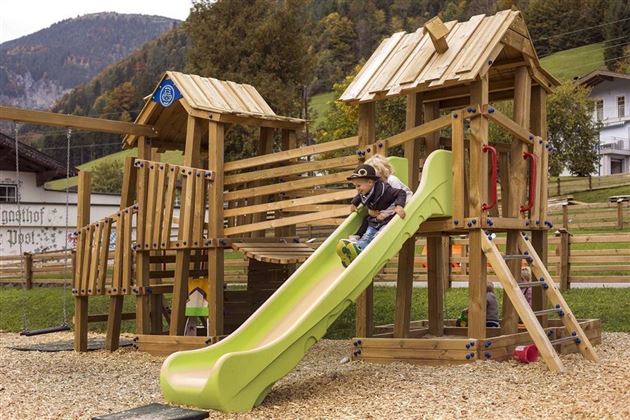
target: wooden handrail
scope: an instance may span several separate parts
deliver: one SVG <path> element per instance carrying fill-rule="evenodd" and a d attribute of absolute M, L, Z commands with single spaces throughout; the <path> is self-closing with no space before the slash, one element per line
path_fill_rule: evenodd
<path fill-rule="evenodd" d="M 347 208 L 324 211 L 316 213 L 311 213 L 303 215 L 285 217 L 273 220 L 255 223 L 239 226 L 226 228 L 223 232 L 227 235 L 234 235 L 249 232 L 274 228 L 323 219 L 346 216 L 350 213 L 350 206 L 347 206 Z"/>
<path fill-rule="evenodd" d="M 276 202 L 229 209 L 224 209 L 224 217 L 231 217 L 240 215 L 278 210 L 282 210 L 305 205 L 326 203 L 328 202 L 353 198 L 357 193 L 352 189 L 348 189 L 332 193 L 322 194 L 314 196 L 285 200 Z"/>

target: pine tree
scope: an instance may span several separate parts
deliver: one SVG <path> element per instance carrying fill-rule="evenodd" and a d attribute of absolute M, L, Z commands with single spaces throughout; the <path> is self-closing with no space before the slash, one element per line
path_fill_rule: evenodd
<path fill-rule="evenodd" d="M 604 32 L 606 41 L 605 44 L 604 56 L 608 69 L 614 71 L 629 57 L 624 57 L 624 47 L 628 41 L 627 37 L 630 33 L 630 3 L 624 0 L 611 0 L 608 5 L 605 16 L 607 24 Z"/>

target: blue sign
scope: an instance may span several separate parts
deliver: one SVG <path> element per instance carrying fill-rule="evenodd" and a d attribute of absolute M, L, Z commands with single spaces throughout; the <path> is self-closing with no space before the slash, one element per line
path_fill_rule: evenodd
<path fill-rule="evenodd" d="M 181 98 L 183 98 L 179 90 L 175 85 L 172 80 L 168 79 L 163 81 L 158 87 L 152 96 L 152 100 L 159 103 L 164 107 L 168 107 Z"/>

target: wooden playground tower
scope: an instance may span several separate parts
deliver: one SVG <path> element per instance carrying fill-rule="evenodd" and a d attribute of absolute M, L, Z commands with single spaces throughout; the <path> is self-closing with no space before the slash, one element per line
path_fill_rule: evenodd
<path fill-rule="evenodd" d="M 397 33 L 383 41 L 341 97 L 344 102 L 358 104 L 360 147 L 374 143 L 374 102 L 404 95 L 407 99 L 407 133 L 417 129 L 423 136 L 404 143 L 404 153 L 410 163 L 408 176 L 411 189 L 418 187 L 420 168 L 416 164 L 437 148 L 451 149 L 453 156 L 453 217 L 425 222 L 417 233 L 427 238 L 428 280 L 428 320 L 412 322 L 410 318 L 415 239 L 410 239 L 399 253 L 395 323 L 373 329 L 373 291 L 369 287 L 357 302 L 357 331 L 354 358 L 375 362 L 404 361 L 433 364 L 464 363 L 480 359 L 504 360 L 511 358 L 514 346 L 534 342 L 551 371 L 564 369 L 555 351 L 580 351 L 588 360 L 597 360 L 588 338 L 600 342 L 599 320 L 581 321 L 582 329 L 563 299 L 546 269 L 548 231 L 553 225 L 546 220 L 548 158 L 550 148 L 547 142 L 546 96 L 558 82 L 541 67 L 528 31 L 519 12 L 507 10 L 488 17 L 476 15 L 466 22 L 442 22 L 436 17 L 413 33 Z M 467 235 L 469 240 L 468 259 L 469 292 L 467 328 L 456 327 L 454 321 L 444 319 L 444 287 L 447 282 L 450 246 L 449 236 Z M 486 328 L 486 284 L 489 265 L 504 289 L 501 328 Z M 494 124 L 511 135 L 511 143 L 489 144 L 489 124 Z M 533 272 L 531 284 L 518 284 L 522 262 L 529 263 Z M 513 101 L 513 117 L 504 114 L 490 104 L 497 101 Z M 508 235 L 505 250 L 501 253 L 491 238 L 500 231 Z M 527 304 L 519 286 L 533 287 L 532 309 Z M 449 127 L 450 137 L 440 137 L 440 130 Z M 559 315 L 560 319 L 548 319 L 549 314 Z M 553 307 L 547 310 L 547 299 Z"/>
<path fill-rule="evenodd" d="M 303 223 L 333 225 L 349 214 L 348 200 L 356 193 L 345 184 L 353 166 L 375 153 L 387 154 L 392 147 L 404 146 L 410 188 L 417 188 L 424 158 L 435 149 L 448 148 L 453 154 L 453 217 L 425 222 L 416 235 L 427 237 L 428 261 L 429 320 L 410 321 L 415 239 L 410 239 L 399 253 L 395 324 L 373 328 L 372 285 L 358 298 L 355 357 L 370 361 L 407 361 L 423 363 L 464 363 L 484 358 L 509 359 L 513 346 L 534 340 L 551 370 L 563 370 L 555 350 L 578 350 L 591 360 L 597 359 L 588 340 L 599 341 L 598 320 L 581 321 L 584 334 L 545 269 L 549 224 L 546 220 L 548 147 L 546 141 L 546 95 L 557 82 L 540 65 L 526 27 L 518 11 L 504 11 L 492 16 L 475 16 L 465 23 L 430 21 L 414 33 L 398 33 L 384 40 L 340 99 L 359 106 L 359 135 L 326 143 L 298 147 L 298 133 L 304 129 L 305 120 L 277 116 L 252 86 L 167 71 L 135 122 L 112 131 L 126 133 L 124 147 L 138 147 L 138 157 L 126 159 L 120 211 L 101 220 L 89 222 L 90 174 L 80 172 L 77 228 L 80 232 L 74 262 L 73 293 L 75 297 L 75 351 L 86 351 L 88 321 L 107 321 L 106 348 L 117 349 L 122 319 L 135 319 L 139 349 L 162 354 L 215 342 L 239 326 L 313 251 L 296 237 L 296 227 Z M 444 318 L 443 303 L 449 251 L 448 237 L 467 234 L 469 241 L 469 327 L 460 329 Z M 203 337 L 183 337 L 188 279 L 208 277 L 208 323 Z M 375 101 L 400 96 L 407 97 L 406 131 L 384 139 L 375 138 Z M 258 139 L 257 156 L 224 163 L 226 132 L 239 124 L 255 128 Z M 485 328 L 486 283 L 488 262 L 506 290 L 501 328 Z M 249 261 L 247 290 L 223 290 L 229 276 L 230 260 L 224 260 L 225 250 L 237 250 Z M 515 280 L 523 259 L 531 260 L 535 279 L 533 312 L 526 303 Z M 100 295 L 110 296 L 108 315 L 88 315 L 88 298 Z M 488 144 L 488 124 L 495 124 L 512 135 L 512 143 Z M 162 151 L 183 149 L 184 161 L 180 166 L 160 161 Z M 506 260 L 486 234 L 507 231 Z M 509 117 L 489 104 L 513 99 L 513 117 Z M 135 298 L 135 313 L 123 314 L 124 297 Z M 337 157 L 314 160 L 310 157 L 334 152 Z M 548 320 L 548 314 L 563 312 L 561 320 Z M 548 334 L 555 334 L 557 345 L 547 339 Z M 115 232 L 115 248 L 110 245 L 111 232 Z M 65 120 L 56 125 L 80 126 Z M 547 311 L 546 296 L 555 307 Z M 165 303 L 164 295 L 171 294 L 170 306 Z M 528 330 L 518 327 L 519 316 Z M 95 125 L 106 131 L 108 122 Z"/>

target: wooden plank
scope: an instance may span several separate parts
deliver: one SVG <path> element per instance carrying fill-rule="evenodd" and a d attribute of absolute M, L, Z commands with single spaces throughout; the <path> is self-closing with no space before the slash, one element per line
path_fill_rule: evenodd
<path fill-rule="evenodd" d="M 485 107 L 483 110 L 484 114 L 515 137 L 515 139 L 527 145 L 533 145 L 533 136 L 530 132 L 517 122 L 508 117 L 493 107 L 491 113 L 489 107 Z"/>
<path fill-rule="evenodd" d="M 171 234 L 171 227 L 173 220 L 173 216 L 175 201 L 176 187 L 178 175 L 178 171 L 173 167 L 169 165 L 167 175 L 167 186 L 164 198 L 164 205 L 165 203 L 163 221 L 161 231 L 161 248 L 165 248 L 169 246 Z"/>
<path fill-rule="evenodd" d="M 209 212 L 208 237 L 213 238 L 222 237 L 227 234 L 223 226 L 224 193 L 224 156 L 225 126 L 221 124 L 210 122 L 209 127 L 208 147 L 209 153 L 208 168 L 216 172 L 216 178 L 211 184 L 208 191 L 208 206 Z M 215 336 L 223 334 L 224 328 L 223 310 L 224 270 L 224 248 L 213 248 L 208 251 L 208 270 L 209 288 L 208 311 L 209 328 L 208 335 Z"/>
<path fill-rule="evenodd" d="M 464 209 L 465 179 L 464 181 L 465 160 L 464 137 L 464 120 L 458 112 L 451 113 L 452 135 L 453 189 L 453 202 L 452 216 L 453 220 L 463 224 L 465 214 Z"/>
<path fill-rule="evenodd" d="M 488 143 L 488 120 L 482 117 L 473 119 L 470 124 L 470 163 L 469 200 L 469 217 L 481 218 L 482 212 L 482 203 L 487 201 L 487 187 L 488 161 L 482 150 L 484 145 Z M 471 85 L 471 102 L 480 106 L 488 103 L 488 80 L 487 76 L 483 76 Z"/>
<path fill-rule="evenodd" d="M 124 134 L 151 137 L 158 137 L 157 131 L 154 126 L 105 119 L 54 113 L 50 112 L 29 110 L 21 109 L 12 107 L 0 106 L 0 115 L 2 120 L 10 120 L 41 125 L 68 127 L 96 132 L 100 132 L 126 135 Z"/>
<path fill-rule="evenodd" d="M 81 277 L 81 294 L 88 294 L 90 269 L 92 264 L 92 256 L 93 254 L 92 249 L 94 245 L 94 237 L 95 225 L 88 225 L 83 229 L 82 234 L 86 236 L 84 244 L 83 255 L 84 257 L 82 262 Z"/>
<path fill-rule="evenodd" d="M 281 209 L 285 210 L 308 205 L 326 203 L 332 201 L 347 200 L 355 196 L 356 192 L 350 189 L 346 189 L 336 192 L 301 198 L 292 199 L 251 206 L 239 207 L 224 210 L 224 216 L 229 217 L 236 216 L 240 214 L 249 214 L 259 212 L 267 212 Z"/>
<path fill-rule="evenodd" d="M 123 236 L 122 245 L 122 272 L 121 287 L 118 293 L 125 294 L 130 293 L 132 284 L 133 268 L 133 251 L 131 247 L 133 217 L 133 213 L 129 207 L 121 211 L 123 228 L 122 231 Z"/>
<path fill-rule="evenodd" d="M 203 239 L 206 204 L 206 193 L 208 188 L 208 184 L 204 178 L 204 171 L 195 171 L 194 176 L 196 176 L 194 210 L 192 236 L 191 240 L 193 246 L 197 246 L 203 243 Z"/>
<path fill-rule="evenodd" d="M 343 93 L 340 98 L 341 101 L 351 101 L 358 100 L 363 92 L 369 84 L 372 79 L 379 71 L 383 63 L 397 45 L 404 35 L 404 32 L 397 32 L 390 37 L 383 40 L 365 64 L 362 69 Z"/>
<path fill-rule="evenodd" d="M 272 178 L 283 178 L 292 175 L 328 169 L 352 167 L 358 165 L 358 158 L 355 154 L 351 156 L 344 156 L 335 158 L 282 166 L 277 168 L 263 169 L 259 169 L 250 172 L 225 176 L 225 185 L 230 185 Z"/>
<path fill-rule="evenodd" d="M 87 240 L 84 227 L 88 225 L 90 221 L 91 181 L 90 172 L 80 170 L 78 178 L 77 211 L 77 230 L 82 231 L 79 240 L 75 264 L 76 267 L 74 283 L 78 292 L 82 294 L 81 289 L 83 265 L 83 260 L 89 256 L 84 252 L 85 248 L 84 244 Z M 83 352 L 87 351 L 87 339 L 88 325 L 87 321 L 88 311 L 88 296 L 75 296 L 74 315 L 74 350 L 77 352 Z"/>
<path fill-rule="evenodd" d="M 103 228 L 101 232 L 100 243 L 100 252 L 97 259 L 98 271 L 98 275 L 96 283 L 96 294 L 104 294 L 107 275 L 107 271 L 109 256 L 109 249 L 112 219 L 110 218 L 106 218 L 102 220 Z"/>
<path fill-rule="evenodd" d="M 347 216 L 350 212 L 350 207 L 343 209 L 338 209 L 302 215 L 285 217 L 277 220 L 273 220 L 245 225 L 228 228 L 224 229 L 224 235 L 231 236 L 249 232 L 274 228 L 302 223 L 335 217 L 340 217 Z"/>
<path fill-rule="evenodd" d="M 481 235 L 481 239 L 484 252 L 495 271 L 500 281 L 504 291 L 512 302 L 516 310 L 549 369 L 555 372 L 561 372 L 564 370 L 563 365 L 555 351 L 551 345 L 541 325 L 539 324 L 528 303 L 497 248 L 485 235 Z M 535 252 L 532 246 L 531 252 L 535 255 Z M 551 279 L 550 288 L 554 286 Z M 537 276 L 540 274 L 535 272 Z"/>
<path fill-rule="evenodd" d="M 544 277 L 545 281 L 549 286 L 546 290 L 548 299 L 553 306 L 559 305 L 564 312 L 564 316 L 560 319 L 570 333 L 576 332 L 581 341 L 578 348 L 584 357 L 589 361 L 597 362 L 598 358 L 588 338 L 582 330 L 577 320 L 559 290 L 557 289 L 554 281 L 545 268 L 543 263 L 537 254 L 532 244 L 521 236 L 519 239 L 519 245 L 522 251 L 527 250 L 534 260 L 532 267 L 533 274 L 538 277 Z M 541 349 L 537 342 L 535 341 L 540 352 Z M 528 331 L 532 332 L 528 326 Z M 541 352 L 544 356 L 545 352 Z M 523 296 L 521 292 L 520 297 Z"/>
<path fill-rule="evenodd" d="M 486 237 L 480 229 L 476 229 L 469 232 L 469 292 L 468 315 L 468 336 L 477 339 L 482 339 L 486 337 L 486 305 L 487 269 L 486 257 L 483 253 L 481 239 Z"/>
<path fill-rule="evenodd" d="M 254 187 L 242 190 L 231 191 L 224 194 L 224 200 L 236 200 L 275 194 L 279 191 L 293 191 L 298 189 L 337 183 L 347 183 L 347 177 L 351 175 L 353 171 L 346 171 L 335 174 L 320 176 L 274 184 Z"/>
<path fill-rule="evenodd" d="M 98 262 L 98 258 L 101 253 L 100 251 L 101 243 L 101 239 L 103 227 L 103 223 L 99 222 L 94 224 L 93 232 L 93 243 L 91 251 L 91 264 L 89 268 L 89 275 L 87 285 L 87 292 L 89 295 L 96 294 L 96 289 Z"/>
<path fill-rule="evenodd" d="M 153 216 L 153 231 L 151 235 L 151 249 L 160 249 L 161 247 L 164 226 L 163 223 L 165 208 L 169 204 L 165 196 L 167 174 L 169 173 L 169 165 L 164 163 L 156 164 L 157 176 L 157 181 L 155 197 L 156 197 L 156 203 Z"/>
<path fill-rule="evenodd" d="M 295 149 L 273 153 L 263 156 L 259 156 L 225 163 L 224 168 L 225 172 L 229 172 L 268 164 L 281 162 L 287 160 L 295 159 L 300 157 L 334 151 L 358 146 L 358 137 L 356 136 L 315 145 L 302 147 Z"/>
<path fill-rule="evenodd" d="M 152 241 L 154 234 L 154 230 L 155 228 L 154 223 L 156 208 L 161 207 L 162 203 L 157 197 L 159 170 L 159 163 L 155 162 L 148 162 L 144 164 L 147 165 L 148 178 L 146 206 L 145 219 L 144 238 L 142 244 L 145 250 L 152 248 Z"/>
<path fill-rule="evenodd" d="M 442 236 L 431 236 L 427 238 L 427 266 L 428 270 L 427 277 L 428 301 L 429 333 L 434 336 L 439 336 L 443 335 L 444 329 L 444 315 L 443 311 L 444 303 L 444 281 L 443 276 L 448 273 L 443 272 L 443 263 L 444 257 L 442 247 Z"/>
<path fill-rule="evenodd" d="M 509 10 L 504 10 L 492 16 L 487 17 L 488 24 L 482 28 L 484 30 L 478 32 L 479 36 L 475 43 L 471 47 L 477 54 L 470 55 L 467 59 L 460 64 L 456 71 L 457 74 L 468 73 L 472 71 L 477 63 L 481 59 L 486 60 L 485 52 L 491 49 L 492 41 L 496 39 L 496 36 L 500 31 L 507 18 L 507 20 L 511 23 L 511 19 L 508 19 L 511 11 Z"/>
<path fill-rule="evenodd" d="M 394 135 L 382 140 L 387 146 L 388 149 L 415 139 L 419 137 L 423 137 L 448 126 L 451 124 L 451 119 L 450 115 L 446 115 L 410 129 L 405 130 L 401 133 Z"/>

